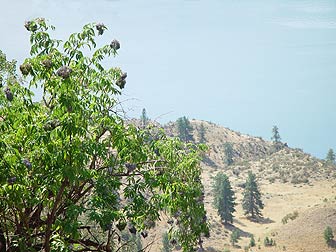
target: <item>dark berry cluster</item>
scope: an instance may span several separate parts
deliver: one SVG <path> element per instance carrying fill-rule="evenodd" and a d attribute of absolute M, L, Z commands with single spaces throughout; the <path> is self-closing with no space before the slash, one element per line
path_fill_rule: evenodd
<path fill-rule="evenodd" d="M 27 168 L 27 169 L 31 169 L 32 167 L 32 166 L 31 162 L 27 159 L 23 159 L 22 162 Z"/>
<path fill-rule="evenodd" d="M 125 72 L 126 73 L 122 73 L 122 74 L 118 80 L 117 79 L 116 85 L 121 89 L 123 89 L 124 88 L 126 83 L 127 73 Z"/>
<path fill-rule="evenodd" d="M 136 234 L 137 230 L 132 224 L 129 228 L 129 232 L 133 234 Z"/>
<path fill-rule="evenodd" d="M 12 101 L 13 99 L 13 94 L 9 87 L 6 87 L 4 90 L 4 92 L 8 101 Z"/>
<path fill-rule="evenodd" d="M 72 70 L 70 67 L 66 66 L 64 66 L 60 67 L 57 71 L 57 75 L 63 78 L 64 79 L 65 79 L 69 78 L 70 74 L 71 74 Z"/>
<path fill-rule="evenodd" d="M 123 221 L 119 221 L 116 225 L 116 227 L 117 227 L 119 231 L 123 231 L 125 228 L 127 224 L 127 223 Z"/>
<path fill-rule="evenodd" d="M 14 176 L 12 177 L 7 180 L 8 184 L 12 185 L 16 182 L 17 178 Z"/>
<path fill-rule="evenodd" d="M 128 174 L 132 172 L 136 169 L 136 164 L 130 163 L 126 163 L 125 166 L 127 168 L 127 172 Z"/>
<path fill-rule="evenodd" d="M 45 68 L 50 69 L 51 68 L 53 64 L 51 60 L 47 59 L 45 60 L 43 60 L 42 63 Z"/>
<path fill-rule="evenodd" d="M 20 68 L 19 66 L 21 73 L 25 76 L 27 76 L 30 72 L 31 74 L 32 68 L 31 64 L 27 63 L 23 63 L 25 64 L 20 65 Z"/>
<path fill-rule="evenodd" d="M 47 122 L 46 123 L 44 126 L 44 130 L 49 131 L 53 130 L 54 129 L 59 126 L 60 126 L 60 124 L 59 120 L 55 119 L 53 120 L 51 120 Z"/>
<path fill-rule="evenodd" d="M 105 29 L 106 29 L 106 26 L 103 24 L 102 23 L 98 23 L 97 25 L 96 23 L 96 28 L 98 32 L 99 35 L 102 35 L 103 34 Z"/>
<path fill-rule="evenodd" d="M 38 27 L 36 23 L 31 21 L 26 21 L 24 27 L 25 25 L 25 28 L 29 31 L 34 32 L 36 31 Z"/>
<path fill-rule="evenodd" d="M 120 45 L 119 41 L 115 39 L 116 40 L 113 40 L 110 44 L 111 48 L 115 50 L 116 50 L 120 49 Z"/>
<path fill-rule="evenodd" d="M 146 238 L 148 236 L 148 232 L 146 231 L 142 231 L 141 234 L 143 238 Z"/>

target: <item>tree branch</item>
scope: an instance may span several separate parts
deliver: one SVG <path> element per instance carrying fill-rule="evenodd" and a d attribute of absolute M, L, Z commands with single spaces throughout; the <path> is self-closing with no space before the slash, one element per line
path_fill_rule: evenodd
<path fill-rule="evenodd" d="M 62 196 L 63 193 L 68 183 L 68 179 L 66 178 L 65 178 L 57 195 L 56 198 L 53 208 L 50 214 L 48 214 L 46 231 L 45 232 L 45 242 L 44 246 L 45 248 L 45 252 L 50 252 L 50 242 L 51 232 L 51 228 L 54 221 L 57 208 L 61 200 Z"/>

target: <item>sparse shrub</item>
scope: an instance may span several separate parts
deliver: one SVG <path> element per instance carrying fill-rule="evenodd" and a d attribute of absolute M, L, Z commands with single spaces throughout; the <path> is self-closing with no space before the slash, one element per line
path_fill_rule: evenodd
<path fill-rule="evenodd" d="M 240 181 L 242 182 L 238 182 L 237 181 L 236 186 L 240 188 L 245 188 L 245 182 L 244 182 Z"/>
<path fill-rule="evenodd" d="M 239 230 L 235 229 L 236 230 L 233 230 L 230 236 L 230 241 L 233 246 L 237 243 L 239 238 L 240 238 L 240 234 Z"/>
<path fill-rule="evenodd" d="M 284 177 L 281 178 L 282 183 L 287 183 L 288 181 L 288 179 Z"/>
<path fill-rule="evenodd" d="M 330 245 L 330 244 L 334 237 L 332 228 L 329 226 L 328 225 L 324 231 L 324 238 L 327 244 Z"/>
<path fill-rule="evenodd" d="M 268 177 L 268 181 L 271 183 L 274 183 L 275 181 L 275 177 L 271 177 L 269 179 Z"/>
<path fill-rule="evenodd" d="M 294 211 L 293 213 L 290 213 L 286 215 L 286 216 L 282 218 L 282 222 L 283 224 L 287 224 L 287 223 L 289 219 L 292 220 L 296 219 L 298 216 L 298 211 Z"/>
<path fill-rule="evenodd" d="M 294 184 L 299 184 L 300 183 L 299 179 L 297 175 L 294 175 L 291 180 L 291 183 Z"/>
<path fill-rule="evenodd" d="M 249 246 L 252 247 L 254 247 L 256 245 L 255 240 L 253 234 L 250 238 Z"/>
<path fill-rule="evenodd" d="M 273 165 L 272 168 L 272 170 L 276 172 L 277 171 L 279 170 L 279 166 L 277 165 Z"/>
<path fill-rule="evenodd" d="M 223 147 L 224 147 L 224 152 L 225 156 L 224 160 L 227 165 L 229 165 L 233 164 L 234 160 L 233 159 L 233 148 L 231 143 L 227 142 L 226 142 Z"/>
<path fill-rule="evenodd" d="M 292 176 L 291 183 L 293 184 L 308 183 L 309 181 L 307 177 L 303 177 L 297 174 L 295 174 Z"/>
<path fill-rule="evenodd" d="M 244 252 L 248 252 L 249 250 L 249 246 L 245 246 L 244 248 Z"/>
<path fill-rule="evenodd" d="M 234 175 L 239 176 L 240 172 L 239 169 L 233 169 L 233 171 L 232 171 Z"/>
<path fill-rule="evenodd" d="M 273 240 L 273 239 L 268 237 L 267 235 L 264 240 L 264 246 L 267 247 L 271 246 L 275 246 L 276 244 L 275 240 Z"/>
<path fill-rule="evenodd" d="M 198 132 L 199 136 L 199 141 L 200 143 L 204 143 L 206 142 L 205 133 L 206 132 L 205 129 L 204 125 L 202 122 L 201 124 Z"/>
<path fill-rule="evenodd" d="M 226 248 L 224 248 L 223 252 L 230 252 L 230 249 Z"/>

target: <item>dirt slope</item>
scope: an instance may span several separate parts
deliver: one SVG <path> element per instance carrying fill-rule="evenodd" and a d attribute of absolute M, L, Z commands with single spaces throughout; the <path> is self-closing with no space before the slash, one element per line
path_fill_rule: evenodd
<path fill-rule="evenodd" d="M 298 149 L 293 149 L 284 144 L 281 150 L 277 151 L 272 142 L 240 133 L 205 121 L 190 120 L 194 129 L 193 134 L 195 142 L 199 142 L 199 130 L 202 124 L 205 129 L 206 144 L 210 147 L 202 165 L 203 170 L 202 179 L 205 189 L 205 204 L 208 214 L 208 218 L 211 228 L 211 237 L 203 240 L 205 251 L 258 251 L 262 252 L 275 251 L 288 251 L 297 252 L 302 251 L 313 252 L 336 251 L 336 248 L 326 246 L 323 236 L 323 232 L 326 226 L 331 226 L 336 234 L 336 167 L 327 164 L 322 160 L 316 158 Z M 233 226 L 224 226 L 212 205 L 213 199 L 212 185 L 213 177 L 219 172 L 223 172 L 228 175 L 237 198 L 237 204 Z M 263 219 L 257 223 L 251 221 L 244 216 L 241 206 L 242 186 L 250 169 L 256 174 L 262 193 L 265 206 L 263 210 Z M 156 228 L 149 240 L 156 240 L 151 246 L 151 251 L 161 251 L 161 234 L 169 228 L 163 215 L 162 221 Z M 234 163 L 229 166 L 225 164 L 224 142 L 232 143 L 233 149 L 233 155 Z M 241 236 L 237 246 L 231 246 L 229 237 L 233 229 L 239 229 Z M 176 137 L 177 133 L 175 123 L 169 123 L 164 127 L 168 134 Z M 264 247 L 264 240 L 266 236 L 275 240 L 276 246 Z M 283 225 L 282 220 L 285 216 L 297 212 L 297 217 Z M 256 241 L 256 246 L 252 248 L 247 248 L 252 234 Z"/>

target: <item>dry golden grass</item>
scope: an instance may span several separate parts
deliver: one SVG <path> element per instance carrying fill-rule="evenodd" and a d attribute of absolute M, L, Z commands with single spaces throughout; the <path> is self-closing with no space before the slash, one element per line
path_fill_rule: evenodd
<path fill-rule="evenodd" d="M 199 141 L 197 131 L 202 123 L 207 131 L 205 135 L 209 149 L 207 156 L 207 162 L 203 164 L 202 182 L 205 188 L 205 204 L 211 230 L 209 239 L 204 239 L 204 245 L 205 251 L 218 251 L 223 252 L 225 248 L 232 252 L 243 251 L 250 241 L 250 235 L 254 235 L 256 246 L 247 250 L 264 252 L 279 251 L 302 252 L 323 252 L 336 251 L 336 248 L 328 247 L 323 239 L 323 232 L 326 226 L 331 226 L 336 234 L 336 167 L 325 165 L 323 161 L 306 154 L 302 150 L 285 147 L 276 153 L 271 142 L 259 138 L 241 134 L 208 122 L 191 120 L 194 130 L 194 140 Z M 237 198 L 237 204 L 233 226 L 224 226 L 212 204 L 213 199 L 212 186 L 213 177 L 219 172 L 223 172 L 228 175 Z M 263 219 L 258 222 L 253 222 L 244 216 L 241 205 L 242 191 L 242 186 L 250 169 L 257 175 L 265 206 L 263 210 Z M 164 215 L 161 221 L 146 240 L 148 242 L 155 240 L 150 251 L 160 251 L 162 234 L 168 229 L 167 219 Z M 232 142 L 234 149 L 234 164 L 228 167 L 224 162 L 224 156 L 223 146 L 225 142 Z M 237 245 L 233 247 L 230 243 L 230 235 L 233 229 L 238 229 L 242 236 Z M 287 224 L 282 223 L 283 218 L 294 211 L 298 211 L 298 216 L 293 220 L 288 220 Z M 263 241 L 266 236 L 275 240 L 277 246 L 265 247 Z M 172 135 L 177 134 L 172 123 L 164 128 Z"/>
<path fill-rule="evenodd" d="M 334 196 L 335 192 L 331 187 L 334 182 L 328 181 L 326 182 L 316 182 L 312 185 L 295 186 L 291 184 L 286 184 L 276 183 L 272 184 L 268 183 L 261 183 L 261 191 L 264 192 L 263 199 L 265 206 L 263 210 L 263 220 L 258 223 L 251 221 L 243 215 L 241 204 L 237 205 L 233 227 L 240 230 L 243 236 L 238 243 L 239 247 L 233 247 L 229 245 L 229 234 L 224 232 L 233 228 L 225 228 L 222 224 L 215 210 L 211 205 L 211 195 L 206 201 L 206 206 L 212 227 L 211 238 L 205 241 L 205 247 L 212 247 L 219 251 L 223 251 L 224 248 L 228 248 L 232 251 L 242 251 L 245 246 L 248 246 L 250 240 L 249 237 L 253 233 L 257 244 L 256 248 L 252 248 L 253 251 L 283 251 L 284 246 L 287 251 L 328 251 L 323 238 L 323 230 L 328 225 L 336 228 L 336 215 L 324 210 L 336 208 Z M 289 220 L 287 224 L 282 224 L 282 218 L 288 214 L 298 210 L 298 216 L 294 221 Z M 263 240 L 267 236 L 275 240 L 277 245 L 276 247 L 264 247 Z M 234 188 L 237 196 L 237 204 L 241 201 L 241 188 Z M 308 237 L 313 243 L 307 243 L 302 237 Z M 325 202 L 324 197 L 328 197 L 328 203 Z M 319 250 L 323 247 L 326 250 Z M 221 229 L 221 233 L 216 232 Z M 305 227 L 309 225 L 309 229 Z M 260 244 L 260 249 L 257 248 Z"/>

